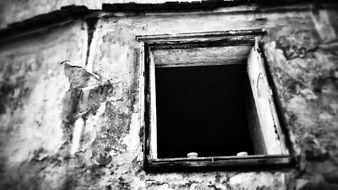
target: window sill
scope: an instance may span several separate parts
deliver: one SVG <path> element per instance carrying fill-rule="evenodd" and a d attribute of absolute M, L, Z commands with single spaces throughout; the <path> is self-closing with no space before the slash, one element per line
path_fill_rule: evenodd
<path fill-rule="evenodd" d="M 270 169 L 274 167 L 276 168 L 283 167 L 292 166 L 294 162 L 292 157 L 288 155 L 252 155 L 248 156 L 226 156 L 208 157 L 186 158 L 173 158 L 153 159 L 149 159 L 146 165 L 146 169 L 150 171 L 160 171 L 164 169 L 167 171 L 173 170 L 198 169 L 206 170 L 211 169 L 215 170 L 216 169 L 226 170 L 229 169 L 251 169 L 262 170 L 266 168 Z"/>

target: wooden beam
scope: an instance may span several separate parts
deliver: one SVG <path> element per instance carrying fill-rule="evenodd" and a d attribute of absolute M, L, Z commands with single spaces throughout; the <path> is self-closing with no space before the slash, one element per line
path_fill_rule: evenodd
<path fill-rule="evenodd" d="M 231 36 L 242 36 L 253 35 L 257 36 L 259 35 L 263 35 L 267 32 L 266 31 L 265 29 L 258 28 L 260 29 L 240 30 L 236 30 L 218 31 L 202 32 L 188 33 L 168 34 L 148 35 L 139 35 L 135 36 L 136 40 L 139 41 L 145 41 L 150 42 L 148 41 L 174 40 L 192 38 L 208 38 L 210 41 L 210 38 L 220 37 Z"/>
<path fill-rule="evenodd" d="M 157 126 L 156 97 L 156 90 L 155 71 L 155 65 L 153 53 L 150 49 L 149 52 L 149 63 L 148 63 L 150 67 L 150 94 L 146 95 L 150 98 L 150 109 L 151 107 L 150 114 L 150 157 L 154 159 L 158 158 L 157 157 Z"/>
<path fill-rule="evenodd" d="M 172 169 L 190 169 L 217 168 L 221 169 L 238 168 L 243 168 L 247 169 L 251 168 L 255 168 L 276 166 L 281 166 L 292 165 L 293 161 L 291 157 L 286 155 L 254 155 L 252 156 L 240 156 L 206 157 L 188 158 L 154 159 L 150 160 L 146 168 L 149 170 L 159 170 L 166 169 L 166 171 L 170 171 Z"/>
<path fill-rule="evenodd" d="M 202 48 L 180 49 L 164 49 L 154 50 L 153 54 L 156 67 L 176 67 L 199 66 L 221 65 L 236 64 L 244 64 L 250 51 L 251 46 L 225 46 L 223 47 L 214 47 Z"/>
<path fill-rule="evenodd" d="M 250 84 L 259 121 L 266 147 L 267 154 L 271 155 L 274 154 L 287 154 L 289 153 L 286 147 L 285 142 L 282 135 L 279 121 L 274 103 L 271 89 L 268 83 L 267 77 L 263 60 L 261 53 L 262 52 L 259 48 L 257 40 L 252 48 L 248 58 L 247 65 L 247 70 Z"/>

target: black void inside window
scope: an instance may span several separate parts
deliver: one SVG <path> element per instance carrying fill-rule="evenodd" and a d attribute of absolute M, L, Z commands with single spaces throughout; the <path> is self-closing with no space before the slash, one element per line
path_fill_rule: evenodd
<path fill-rule="evenodd" d="M 232 64 L 230 65 L 204 66 L 176 67 L 168 67 L 156 68 L 155 72 L 156 88 L 157 130 L 157 148 L 158 158 L 170 158 L 187 157 L 187 153 L 192 152 L 197 152 L 199 157 L 224 156 L 230 156 L 235 155 L 239 152 L 248 152 L 249 155 L 254 153 L 253 147 L 249 131 L 247 113 L 246 115 L 247 94 L 251 93 L 246 68 L 246 64 Z"/>

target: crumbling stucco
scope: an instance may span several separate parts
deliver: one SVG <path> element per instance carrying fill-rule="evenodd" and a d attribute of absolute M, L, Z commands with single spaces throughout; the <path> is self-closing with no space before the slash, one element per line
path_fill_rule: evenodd
<path fill-rule="evenodd" d="M 321 27 L 318 27 L 317 21 L 324 18 L 317 18 L 311 13 L 315 30 L 309 28 L 300 30 L 296 29 L 287 35 L 281 35 L 277 34 L 274 41 L 267 43 L 265 47 L 267 58 L 270 64 L 270 69 L 280 96 L 281 104 L 286 116 L 289 128 L 295 136 L 294 143 L 300 146 L 296 149 L 301 156 L 300 169 L 304 174 L 305 183 L 309 182 L 304 188 L 338 189 L 338 179 L 336 174 L 337 170 L 337 128 L 338 124 L 337 109 L 338 98 L 337 73 L 337 64 L 338 59 L 337 54 L 338 46 L 336 42 L 336 30 L 327 19 L 320 23 Z M 321 14 L 327 17 L 328 12 Z"/>
<path fill-rule="evenodd" d="M 74 0 L 59 0 L 51 2 L 47 0 L 14 0 L 10 1 L 0 1 L 0 28 L 5 28 L 7 25 L 22 21 L 42 14 L 46 14 L 53 11 L 61 9 L 62 7 L 75 5 L 78 6 L 85 6 L 93 10 L 99 10 L 102 8 L 102 4 L 107 3 L 121 4 L 132 3 L 142 3 L 159 4 L 169 2 L 192 2 L 192 0 L 113 0 L 115 1 L 107 0 L 84 1 Z M 201 2 L 201 0 L 195 1 L 193 2 Z"/>
<path fill-rule="evenodd" d="M 297 11 L 285 13 L 219 14 L 206 13 L 154 15 L 129 17 L 108 15 L 98 20 L 94 27 L 91 43 L 88 43 L 88 31 L 86 22 L 79 21 L 51 29 L 42 34 L 33 34 L 25 39 L 19 39 L 0 47 L 0 82 L 1 86 L 0 113 L 0 189 L 192 189 L 309 189 L 317 187 L 332 189 L 337 187 L 338 155 L 337 147 L 338 121 L 337 52 L 338 48 L 336 36 L 337 28 L 330 19 L 338 17 L 336 12 L 323 10 L 320 14 L 307 11 L 301 12 Z M 142 96 L 143 88 L 140 58 L 141 44 L 135 40 L 135 35 L 154 34 L 168 34 L 228 30 L 250 29 L 251 28 L 267 28 L 267 34 L 264 38 L 265 44 L 265 55 L 286 122 L 287 131 L 291 138 L 293 148 L 299 158 L 298 167 L 258 171 L 214 171 L 182 173 L 178 172 L 146 173 L 143 169 L 143 155 Z"/>

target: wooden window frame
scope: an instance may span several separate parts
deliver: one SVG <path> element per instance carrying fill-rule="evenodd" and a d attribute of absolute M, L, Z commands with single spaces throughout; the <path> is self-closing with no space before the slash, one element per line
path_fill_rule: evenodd
<path fill-rule="evenodd" d="M 144 93 L 140 98 L 145 100 L 141 104 L 144 122 L 142 125 L 144 126 L 144 166 L 146 170 L 153 171 L 167 171 L 179 169 L 201 169 L 203 170 L 208 168 L 217 169 L 244 168 L 259 169 L 275 167 L 283 167 L 293 165 L 295 159 L 292 153 L 289 141 L 282 131 L 277 112 L 273 99 L 273 92 L 268 82 L 262 52 L 259 47 L 260 39 L 265 33 L 265 29 L 255 29 L 251 30 L 238 30 L 211 32 L 187 33 L 172 35 L 146 35 L 136 36 L 137 41 L 141 42 L 142 46 L 140 59 L 141 67 L 141 72 L 144 79 L 141 85 L 145 88 Z M 152 52 L 158 49 L 193 48 L 221 46 L 226 47 L 235 45 L 241 45 L 252 46 L 248 59 L 249 62 L 257 62 L 259 65 L 253 65 L 247 64 L 247 70 L 250 71 L 249 80 L 256 106 L 259 105 L 257 109 L 266 109 L 263 111 L 256 111 L 262 114 L 265 113 L 264 117 L 258 114 L 258 121 L 265 126 L 275 126 L 263 130 L 274 130 L 278 137 L 280 143 L 279 147 L 281 151 L 276 153 L 273 149 L 277 147 L 270 147 L 269 153 L 262 155 L 234 156 L 201 157 L 193 158 L 157 158 L 157 124 L 156 120 L 155 63 Z M 261 99 L 261 90 L 266 98 Z"/>

